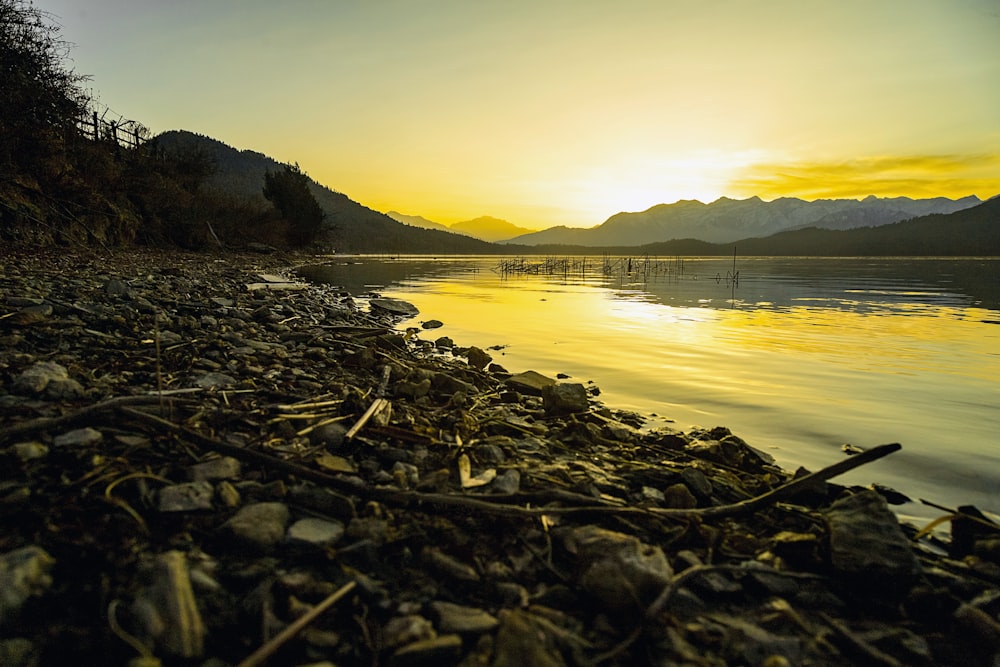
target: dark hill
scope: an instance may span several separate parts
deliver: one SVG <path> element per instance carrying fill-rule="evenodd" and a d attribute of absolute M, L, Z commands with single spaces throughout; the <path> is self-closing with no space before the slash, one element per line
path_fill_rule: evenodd
<path fill-rule="evenodd" d="M 488 254 L 510 251 L 504 248 L 459 234 L 417 228 L 399 223 L 386 215 L 368 208 L 342 194 L 310 180 L 310 190 L 327 215 L 325 231 L 321 235 L 321 243 L 340 252 L 437 253 L 467 253 Z M 283 165 L 263 154 L 248 150 L 238 150 L 212 138 L 185 131 L 168 131 L 155 138 L 158 148 L 167 153 L 194 155 L 208 162 L 211 168 L 204 186 L 266 207 L 262 192 L 265 173 L 282 170 Z"/>

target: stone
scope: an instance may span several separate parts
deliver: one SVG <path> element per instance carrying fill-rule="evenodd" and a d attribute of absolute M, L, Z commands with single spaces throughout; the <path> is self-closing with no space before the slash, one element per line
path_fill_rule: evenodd
<path fill-rule="evenodd" d="M 433 320 L 428 320 L 422 323 L 421 326 L 423 329 L 427 330 L 439 328 L 443 326 L 443 324 L 440 320 L 432 319 Z"/>
<path fill-rule="evenodd" d="M 53 582 L 50 572 L 56 560 L 40 547 L 32 545 L 4 553 L 0 557 L 0 628 L 4 628 L 16 621 L 24 605 L 30 598 L 41 596 L 51 587 Z"/>
<path fill-rule="evenodd" d="M 922 570 L 909 540 L 902 531 L 897 518 L 881 495 L 874 491 L 866 489 L 839 499 L 824 512 L 829 528 L 830 561 L 833 569 L 867 593 L 895 593 L 907 591 Z"/>
<path fill-rule="evenodd" d="M 688 466 L 681 470 L 680 475 L 683 482 L 694 495 L 702 500 L 709 500 L 713 492 L 713 488 L 711 483 L 701 470 Z"/>
<path fill-rule="evenodd" d="M 383 298 L 373 298 L 369 300 L 369 304 L 373 309 L 384 311 L 393 315 L 405 317 L 412 317 L 419 314 L 419 309 L 411 303 L 399 299 Z"/>
<path fill-rule="evenodd" d="M 207 388 L 212 388 L 230 386 L 237 384 L 237 379 L 227 374 L 216 372 L 208 372 L 197 378 L 193 383 L 194 387 Z"/>
<path fill-rule="evenodd" d="M 290 516 L 289 506 L 278 502 L 260 502 L 243 507 L 231 518 L 223 524 L 222 530 L 230 535 L 243 545 L 264 553 L 270 552 L 284 539 Z"/>
<path fill-rule="evenodd" d="M 520 488 L 521 476 L 520 472 L 516 469 L 508 469 L 496 477 L 492 483 L 492 490 L 497 493 L 502 494 L 513 494 L 518 492 Z"/>
<path fill-rule="evenodd" d="M 345 439 L 348 428 L 340 422 L 331 422 L 318 427 L 309 433 L 310 442 L 315 445 L 324 445 L 330 447 L 338 447 L 343 444 Z"/>
<path fill-rule="evenodd" d="M 419 641 L 437 638 L 437 633 L 432 622 L 426 618 L 417 614 L 408 614 L 391 618 L 383 627 L 382 633 L 384 645 L 388 649 L 392 649 Z"/>
<path fill-rule="evenodd" d="M 104 290 L 107 295 L 116 296 L 128 296 L 132 292 L 129 286 L 125 281 L 118 279 L 109 279 L 104 286 Z"/>
<path fill-rule="evenodd" d="M 473 346 L 467 349 L 466 356 L 470 365 L 482 371 L 492 360 L 493 357 L 480 348 Z"/>
<path fill-rule="evenodd" d="M 16 443 L 9 448 L 22 462 L 26 462 L 37 459 L 43 458 L 48 455 L 49 451 L 48 447 L 42 443 L 35 441 Z"/>
<path fill-rule="evenodd" d="M 668 508 L 681 509 L 692 509 L 697 507 L 698 501 L 696 497 L 692 494 L 687 485 L 680 483 L 676 483 L 666 488 L 663 492 L 663 505 Z"/>
<path fill-rule="evenodd" d="M 402 667 L 413 665 L 431 665 L 452 664 L 461 655 L 462 641 L 459 635 L 451 634 L 413 642 L 396 650 L 393 654 L 392 664 Z"/>
<path fill-rule="evenodd" d="M 565 667 L 566 663 L 563 659 L 558 647 L 557 640 L 553 637 L 549 627 L 538 617 L 525 610 L 502 610 L 499 614 L 500 626 L 497 633 L 496 646 L 492 667 L 521 667 L 529 665 L 533 667 Z"/>
<path fill-rule="evenodd" d="M 450 337 L 444 336 L 440 337 L 434 341 L 434 345 L 438 348 L 451 349 L 455 347 L 454 341 Z"/>
<path fill-rule="evenodd" d="M 552 379 L 534 371 L 529 370 L 524 372 L 515 374 L 506 380 L 506 385 L 516 391 L 523 393 L 537 396 L 541 396 L 544 388 L 556 384 L 556 380 Z"/>
<path fill-rule="evenodd" d="M 438 620 L 437 629 L 443 633 L 478 634 L 491 631 L 499 625 L 499 621 L 493 616 L 484 610 L 443 601 L 435 601 L 430 603 L 429 607 Z"/>
<path fill-rule="evenodd" d="M 12 389 L 14 393 L 25 395 L 40 395 L 46 388 L 50 382 L 69 379 L 68 370 L 61 365 L 54 362 L 38 362 L 20 374 L 13 382 Z"/>
<path fill-rule="evenodd" d="M 237 479 L 240 477 L 242 466 L 239 460 L 226 456 L 199 463 L 188 468 L 187 472 L 188 478 L 194 481 L 213 481 Z"/>
<path fill-rule="evenodd" d="M 547 413 L 553 415 L 562 415 L 587 411 L 589 407 L 589 401 L 586 390 L 583 384 L 575 383 L 558 383 L 542 388 L 543 406 Z"/>
<path fill-rule="evenodd" d="M 306 545 L 323 548 L 334 545 L 344 534 L 345 530 L 343 523 L 317 518 L 304 518 L 293 523 L 288 529 L 286 536 L 286 541 L 291 544 Z"/>
<path fill-rule="evenodd" d="M 637 612 L 636 604 L 646 607 L 672 579 L 672 569 L 661 548 L 643 543 L 637 537 L 589 525 L 572 529 L 565 538 L 566 548 L 575 554 L 580 565 L 581 576 L 579 580 L 582 587 L 615 612 Z"/>
<path fill-rule="evenodd" d="M 94 445 L 103 440 L 103 434 L 99 431 L 90 427 L 75 429 L 59 435 L 53 439 L 53 445 L 57 447 L 85 447 Z"/>
<path fill-rule="evenodd" d="M 177 512 L 211 510 L 214 491 L 212 484 L 206 481 L 194 482 L 167 486 L 160 489 L 158 497 L 158 508 L 160 512 Z"/>

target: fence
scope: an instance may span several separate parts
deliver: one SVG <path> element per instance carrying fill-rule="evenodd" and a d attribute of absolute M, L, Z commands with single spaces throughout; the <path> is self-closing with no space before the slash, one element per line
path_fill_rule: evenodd
<path fill-rule="evenodd" d="M 148 138 L 148 129 L 137 121 L 127 120 L 105 107 L 99 115 L 98 110 L 92 110 L 77 119 L 77 126 L 83 135 L 95 141 L 102 140 L 109 140 L 126 149 L 134 149 L 140 147 Z M 109 114 L 116 120 L 107 120 Z"/>

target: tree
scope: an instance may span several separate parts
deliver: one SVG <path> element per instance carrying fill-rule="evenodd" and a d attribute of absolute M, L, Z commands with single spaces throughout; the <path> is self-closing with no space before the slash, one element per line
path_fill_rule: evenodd
<path fill-rule="evenodd" d="M 79 85 L 87 78 L 76 74 L 63 63 L 70 46 L 59 37 L 59 29 L 49 14 L 38 9 L 28 0 L 0 0 L 0 126 L 0 166 L 19 166 L 23 170 L 34 171 L 33 167 L 61 145 L 69 132 L 75 133 L 75 123 L 87 109 L 88 97 Z"/>
<path fill-rule="evenodd" d="M 309 189 L 310 178 L 301 171 L 297 163 L 293 165 L 284 165 L 284 170 L 266 173 L 263 189 L 263 196 L 273 204 L 290 226 L 290 241 L 293 245 L 302 246 L 314 241 L 320 230 L 326 215 Z"/>

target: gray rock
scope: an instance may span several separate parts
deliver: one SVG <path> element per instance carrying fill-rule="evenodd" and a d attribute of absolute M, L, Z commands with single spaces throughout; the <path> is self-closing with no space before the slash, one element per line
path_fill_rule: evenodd
<path fill-rule="evenodd" d="M 451 349 L 455 347 L 454 341 L 450 337 L 444 336 L 435 340 L 434 345 L 438 348 L 444 348 Z"/>
<path fill-rule="evenodd" d="M 343 444 L 348 428 L 339 422 L 332 422 L 321 426 L 313 430 L 309 435 L 310 442 L 315 445 L 322 445 L 330 447 L 338 447 Z"/>
<path fill-rule="evenodd" d="M 521 478 L 520 472 L 516 469 L 508 469 L 496 477 L 492 483 L 492 488 L 496 493 L 507 494 L 517 493 L 519 491 Z"/>
<path fill-rule="evenodd" d="M 555 380 L 534 371 L 529 370 L 512 376 L 506 380 L 506 384 L 511 388 L 522 393 L 541 396 L 543 388 L 556 384 Z"/>
<path fill-rule="evenodd" d="M 214 493 L 213 487 L 209 482 L 203 481 L 168 486 L 159 490 L 158 507 L 160 512 L 177 512 L 207 510 L 211 510 L 213 506 L 212 501 Z"/>
<path fill-rule="evenodd" d="M 269 552 L 284 539 L 290 516 L 289 508 L 284 503 L 274 502 L 262 502 L 243 507 L 221 527 L 242 544 L 262 552 Z"/>
<path fill-rule="evenodd" d="M 39 546 L 28 546 L 0 555 L 0 627 L 4 627 L 16 620 L 23 606 L 30 598 L 43 595 L 52 585 L 52 579 L 49 573 L 56 560 Z"/>
<path fill-rule="evenodd" d="M 686 467 L 681 470 L 680 476 L 683 482 L 694 495 L 703 500 L 708 500 L 714 491 L 711 483 L 705 475 L 698 469 L 691 467 Z"/>
<path fill-rule="evenodd" d="M 190 466 L 187 471 L 188 478 L 193 481 L 213 481 L 237 479 L 240 477 L 242 467 L 240 461 L 232 457 L 223 457 Z"/>
<path fill-rule="evenodd" d="M 199 377 L 193 382 L 194 386 L 202 388 L 209 388 L 229 386 L 236 384 L 237 380 L 231 376 L 223 373 L 213 372 L 208 372 Z"/>
<path fill-rule="evenodd" d="M 20 374 L 13 382 L 12 389 L 14 393 L 25 395 L 40 395 L 46 388 L 50 382 L 69 379 L 68 372 L 66 368 L 54 362 L 44 361 L 35 364 Z"/>
<path fill-rule="evenodd" d="M 292 544 L 308 545 L 322 548 L 333 545 L 344 535 L 345 529 L 343 523 L 317 518 L 304 518 L 293 523 L 287 530 L 286 541 Z"/>
<path fill-rule="evenodd" d="M 834 569 L 869 592 L 905 592 L 922 570 L 919 562 L 897 519 L 882 496 L 874 491 L 866 489 L 838 500 L 824 513 L 829 525 L 829 543 L 831 563 Z"/>
<path fill-rule="evenodd" d="M 50 381 L 46 387 L 44 393 L 45 397 L 54 400 L 69 400 L 83 397 L 85 393 L 84 387 L 80 383 L 73 379 L 69 378 L 61 378 Z"/>
<path fill-rule="evenodd" d="M 101 432 L 89 427 L 77 429 L 56 436 L 53 440 L 54 447 L 65 447 L 76 446 L 81 447 L 94 445 L 103 440 L 103 435 Z"/>
<path fill-rule="evenodd" d="M 672 579 L 672 569 L 661 548 L 643 543 L 636 537 L 594 526 L 583 526 L 571 530 L 566 537 L 566 548 L 576 554 L 581 567 L 580 585 L 612 610 L 618 612 L 635 612 L 637 604 L 646 607 Z"/>
<path fill-rule="evenodd" d="M 419 641 L 437 638 L 437 633 L 431 621 L 417 614 L 408 614 L 406 615 L 393 617 L 385 625 L 382 631 L 383 641 L 387 649 L 392 649 Z"/>
<path fill-rule="evenodd" d="M 394 315 L 406 317 L 412 317 L 419 314 L 419 310 L 412 304 L 403 300 L 387 298 L 374 298 L 369 300 L 369 304 L 373 309 L 387 312 Z"/>
<path fill-rule="evenodd" d="M 483 610 L 473 607 L 469 607 L 442 601 L 431 602 L 429 606 L 438 619 L 438 629 L 443 633 L 478 634 L 491 631 L 500 624 L 495 617 Z"/>
<path fill-rule="evenodd" d="M 560 415 L 587 411 L 590 405 L 584 384 L 575 383 L 560 383 L 547 386 L 542 390 L 543 404 L 547 414 Z"/>
<path fill-rule="evenodd" d="M 439 328 L 443 326 L 443 322 L 439 320 L 434 319 L 423 322 L 421 325 L 423 329 L 427 330 Z"/>

